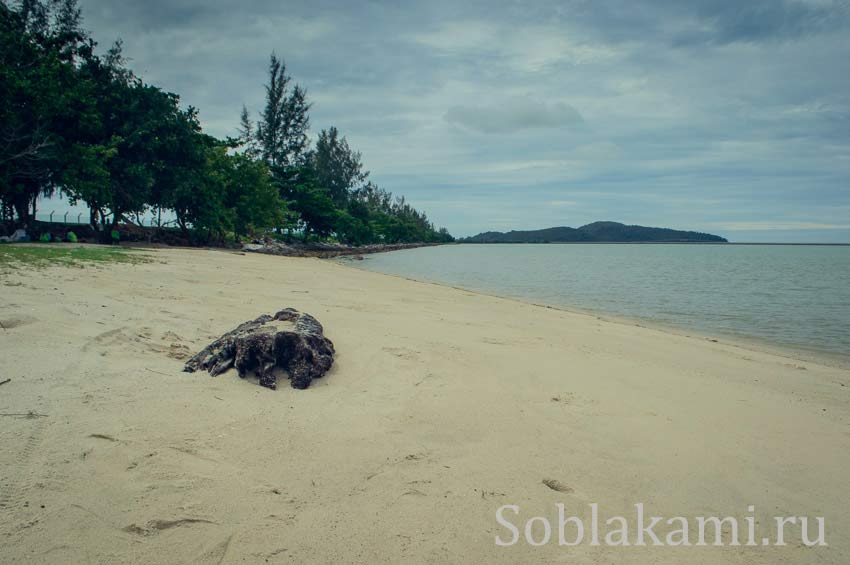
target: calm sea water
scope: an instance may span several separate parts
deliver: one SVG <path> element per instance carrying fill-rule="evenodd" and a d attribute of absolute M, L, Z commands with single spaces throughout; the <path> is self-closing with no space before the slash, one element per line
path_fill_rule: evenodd
<path fill-rule="evenodd" d="M 519 245 L 472 245 L 468 244 L 415 249 L 371 255 L 355 265 L 367 269 L 564 307 L 571 307 L 645 320 L 711 335 L 747 337 L 777 345 L 850 356 L 850 247 L 796 246 L 634 245 Z"/>

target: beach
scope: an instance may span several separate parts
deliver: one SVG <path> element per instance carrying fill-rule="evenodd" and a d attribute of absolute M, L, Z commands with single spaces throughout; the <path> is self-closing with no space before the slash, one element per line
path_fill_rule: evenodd
<path fill-rule="evenodd" d="M 23 268 L 0 274 L 0 382 L 0 441 L 0 528 L 3 562 L 220 563 L 256 562 L 501 563 L 532 562 L 597 563 L 848 563 L 850 559 L 847 471 L 850 467 L 850 371 L 787 354 L 754 350 L 729 341 L 692 336 L 357 269 L 329 261 L 211 250 L 147 249 L 145 263 Z M 556 503 L 580 514 L 596 503 L 602 514 L 633 516 L 638 502 L 657 516 L 747 516 L 750 504 L 767 536 L 774 516 L 824 517 L 828 546 L 806 547 L 789 525 L 786 546 L 662 547 L 559 546 L 556 540 L 536 548 L 523 539 L 507 548 L 495 545 L 511 533 L 495 520 L 499 507 L 517 505 L 520 534 L 527 518 L 543 515 L 556 522 Z M 182 373 L 184 360 L 239 323 L 289 306 L 317 317 L 337 350 L 333 369 L 306 390 L 293 390 L 283 381 L 275 392 L 228 374 Z"/>

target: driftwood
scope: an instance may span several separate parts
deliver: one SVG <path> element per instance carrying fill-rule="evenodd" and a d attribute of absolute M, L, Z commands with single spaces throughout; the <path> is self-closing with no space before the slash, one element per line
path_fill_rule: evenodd
<path fill-rule="evenodd" d="M 263 315 L 252 321 L 245 322 L 212 343 L 199 353 L 187 361 L 184 371 L 208 370 L 211 376 L 216 376 L 234 366 L 243 379 L 249 371 L 255 371 L 260 385 L 275 390 L 277 382 L 276 367 L 286 372 L 293 388 L 306 389 L 314 379 L 323 376 L 330 368 L 333 362 L 334 348 L 332 342 L 324 336 L 322 326 L 314 317 L 290 308 L 278 312 L 273 316 Z"/>

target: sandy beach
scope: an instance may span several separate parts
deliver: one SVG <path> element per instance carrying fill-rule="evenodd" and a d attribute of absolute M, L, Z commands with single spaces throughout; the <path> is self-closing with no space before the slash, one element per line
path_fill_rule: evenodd
<path fill-rule="evenodd" d="M 459 563 L 850 563 L 850 506 L 846 487 L 850 460 L 850 371 L 806 360 L 530 304 L 358 270 L 329 261 L 202 250 L 151 249 L 149 263 L 17 270 L 0 275 L 0 381 L 12 379 L 0 388 L 0 561 L 7 563 Z M 519 506 L 518 527 L 534 515 L 556 520 L 555 503 L 582 515 L 595 502 L 603 515 L 634 516 L 636 502 L 658 516 L 744 516 L 752 504 L 760 527 L 769 528 L 773 516 L 824 516 L 828 547 L 805 547 L 789 527 L 784 547 L 634 547 L 531 545 L 496 546 L 494 536 L 511 537 L 495 516 L 502 505 Z M 318 317 L 338 351 L 333 369 L 306 390 L 267 390 L 230 372 L 216 378 L 182 372 L 183 360 L 238 323 L 290 306 Z"/>

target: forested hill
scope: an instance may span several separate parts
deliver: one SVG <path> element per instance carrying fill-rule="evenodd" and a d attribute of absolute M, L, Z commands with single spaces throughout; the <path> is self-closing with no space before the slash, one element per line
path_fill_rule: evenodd
<path fill-rule="evenodd" d="M 564 227 L 555 227 L 539 230 L 500 232 L 485 232 L 458 241 L 464 243 L 552 243 L 581 242 L 701 242 L 727 242 L 726 238 L 706 233 L 630 225 L 614 222 L 595 222 L 578 228 Z"/>

